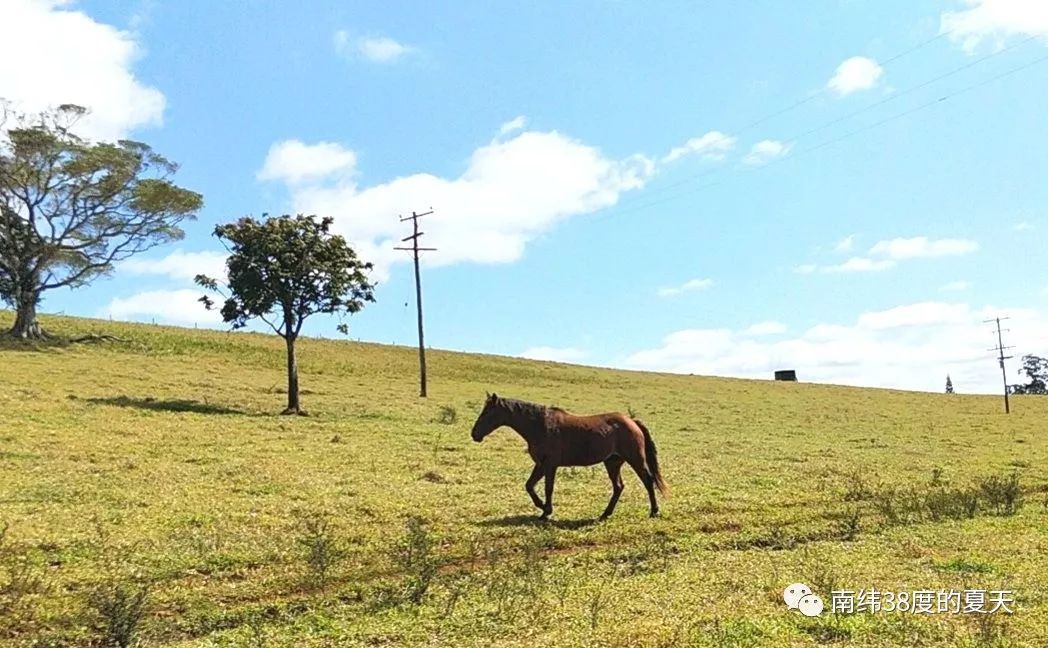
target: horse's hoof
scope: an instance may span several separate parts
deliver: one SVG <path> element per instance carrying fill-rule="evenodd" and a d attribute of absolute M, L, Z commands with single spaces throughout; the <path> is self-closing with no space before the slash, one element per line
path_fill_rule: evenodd
<path fill-rule="evenodd" d="M 659 517 L 659 511 L 655 510 L 657 511 L 652 511 L 649 516 L 651 518 L 655 518 Z"/>

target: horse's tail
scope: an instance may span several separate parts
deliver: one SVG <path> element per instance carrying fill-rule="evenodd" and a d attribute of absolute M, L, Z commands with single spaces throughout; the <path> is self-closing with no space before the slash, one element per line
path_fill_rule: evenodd
<path fill-rule="evenodd" d="M 663 495 L 668 494 L 668 487 L 661 474 L 658 460 L 657 449 L 648 428 L 639 420 L 634 418 L 633 421 L 640 429 L 644 435 L 645 450 L 647 467 L 654 481 L 654 484 Z"/>

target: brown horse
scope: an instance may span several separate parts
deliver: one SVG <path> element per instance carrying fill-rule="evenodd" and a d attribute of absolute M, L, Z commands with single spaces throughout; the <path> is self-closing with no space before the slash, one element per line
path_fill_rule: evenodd
<path fill-rule="evenodd" d="M 497 428 L 504 426 L 514 429 L 526 442 L 535 466 L 524 487 L 536 506 L 543 511 L 539 519 L 546 520 L 553 511 L 552 497 L 557 468 L 561 466 L 586 466 L 604 462 L 612 487 L 611 498 L 600 519 L 605 519 L 612 514 L 624 488 L 621 472 L 623 463 L 628 463 L 640 477 L 648 492 L 651 518 L 657 516 L 659 510 L 655 494 L 656 487 L 661 493 L 666 493 L 666 485 L 660 472 L 655 445 L 647 428 L 639 421 L 619 412 L 587 416 L 577 416 L 557 407 L 549 407 L 489 394 L 484 407 L 473 427 L 471 436 L 477 443 Z M 545 502 L 535 493 L 535 484 L 545 477 Z"/>

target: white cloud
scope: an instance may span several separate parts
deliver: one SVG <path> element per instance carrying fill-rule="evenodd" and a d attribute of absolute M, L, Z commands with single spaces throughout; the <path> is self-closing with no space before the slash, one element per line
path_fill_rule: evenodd
<path fill-rule="evenodd" d="M 859 91 L 872 89 L 877 85 L 883 76 L 883 68 L 873 59 L 866 57 L 856 56 L 844 60 L 837 68 L 834 75 L 827 84 L 828 88 L 839 96 L 844 96 Z"/>
<path fill-rule="evenodd" d="M 526 125 L 526 118 L 522 115 L 516 117 L 513 119 L 502 124 L 499 131 L 499 135 L 504 135 L 524 129 Z"/>
<path fill-rule="evenodd" d="M 853 248 L 855 236 L 854 233 L 838 241 L 834 246 L 834 251 L 843 253 L 850 252 Z"/>
<path fill-rule="evenodd" d="M 3 0 L 0 4 L 0 25 L 6 25 L 0 44 L 0 96 L 12 101 L 20 111 L 35 112 L 68 103 L 83 105 L 91 111 L 73 130 L 81 136 L 98 140 L 113 140 L 125 137 L 136 128 L 161 125 L 166 97 L 158 90 L 143 84 L 133 75 L 132 66 L 141 55 L 141 49 L 131 34 L 95 21 L 84 13 L 67 8 L 68 2 L 61 0 Z"/>
<path fill-rule="evenodd" d="M 201 290 L 187 289 L 144 291 L 125 298 L 113 298 L 108 305 L 101 310 L 100 316 L 124 320 L 155 320 L 166 323 L 216 325 L 221 323 L 221 315 L 215 310 L 207 310 L 198 300 L 205 293 Z"/>
<path fill-rule="evenodd" d="M 1016 224 L 1012 226 L 1012 230 L 1020 232 L 1025 231 L 1029 231 L 1035 228 L 1030 222 L 1024 221 Z"/>
<path fill-rule="evenodd" d="M 657 292 L 658 296 L 663 297 L 669 297 L 678 295 L 687 292 L 709 289 L 714 283 L 712 279 L 704 278 L 697 278 L 689 280 L 678 286 L 659 288 Z"/>
<path fill-rule="evenodd" d="M 961 280 L 950 282 L 942 286 L 941 290 L 945 291 L 956 292 L 967 290 L 971 285 L 969 282 Z"/>
<path fill-rule="evenodd" d="M 783 323 L 774 320 L 770 320 L 754 324 L 744 330 L 742 334 L 748 336 L 759 336 L 780 334 L 786 332 L 787 328 Z"/>
<path fill-rule="evenodd" d="M 805 264 L 794 268 L 795 272 L 802 274 L 810 274 L 815 272 L 832 273 L 878 272 L 893 268 L 900 261 L 921 258 L 933 258 L 968 254 L 978 250 L 979 246 L 977 242 L 964 239 L 931 239 L 921 236 L 919 237 L 890 239 L 877 242 L 870 249 L 867 256 L 855 256 L 840 264 L 824 266 L 813 264 Z M 836 251 L 850 250 L 853 237 L 849 236 L 834 247 Z"/>
<path fill-rule="evenodd" d="M 323 142 L 307 145 L 298 140 L 286 140 L 273 144 L 270 148 L 263 166 L 256 176 L 261 180 L 281 180 L 291 184 L 322 180 L 332 177 L 339 179 L 349 179 L 356 170 L 357 157 L 353 151 L 344 148 L 337 143 Z"/>
<path fill-rule="evenodd" d="M 840 264 L 828 266 L 820 268 L 821 272 L 836 273 L 873 272 L 878 272 L 890 269 L 896 264 L 892 259 L 872 259 L 864 257 L 853 257 Z"/>
<path fill-rule="evenodd" d="M 792 146 L 780 141 L 767 139 L 759 142 L 753 145 L 750 152 L 743 160 L 744 164 L 755 166 L 764 165 L 787 154 Z"/>
<path fill-rule="evenodd" d="M 701 136 L 690 139 L 682 145 L 672 149 L 662 159 L 662 163 L 668 163 L 689 155 L 699 155 L 708 160 L 720 160 L 735 147 L 736 139 L 719 131 L 710 131 Z"/>
<path fill-rule="evenodd" d="M 536 360 L 567 363 L 579 362 L 586 358 L 588 354 L 584 351 L 571 347 L 560 348 L 547 346 L 536 346 L 528 349 L 521 353 L 521 357 Z"/>
<path fill-rule="evenodd" d="M 882 256 L 892 259 L 898 260 L 918 258 L 929 258 L 967 254 L 979 250 L 978 242 L 962 239 L 942 239 L 934 240 L 921 236 L 910 238 L 898 238 L 878 242 L 870 250 L 871 255 Z"/>
<path fill-rule="evenodd" d="M 414 47 L 403 44 L 391 38 L 383 36 L 372 36 L 353 39 L 346 30 L 337 30 L 333 38 L 335 50 L 339 55 L 347 57 L 361 57 L 371 62 L 384 63 L 392 63 L 415 51 Z"/>
<path fill-rule="evenodd" d="M 120 264 L 119 270 L 137 274 L 163 275 L 173 279 L 186 280 L 191 280 L 198 274 L 204 274 L 212 278 L 220 279 L 225 276 L 225 262 L 227 257 L 225 253 L 211 251 L 185 252 L 179 249 L 174 251 L 162 258 L 148 258 L 134 257 Z"/>
<path fill-rule="evenodd" d="M 625 363 L 628 368 L 686 373 L 770 379 L 775 369 L 796 369 L 801 381 L 941 391 L 948 372 L 960 393 L 997 393 L 1000 389 L 1000 371 L 988 349 L 996 340 L 983 320 L 1005 310 L 1011 314 L 1008 344 L 1014 344 L 1018 355 L 1048 348 L 1048 314 L 1028 309 L 974 308 L 966 304 L 928 302 L 863 313 L 850 324 L 821 323 L 789 339 L 762 340 L 753 338 L 748 330 L 738 331 L 723 328 L 681 330 L 666 336 L 659 347 L 634 353 Z M 1019 382 L 1017 359 L 1008 363 L 1008 380 Z"/>
<path fill-rule="evenodd" d="M 1048 3 L 1041 0 L 962 0 L 969 8 L 952 11 L 944 11 L 940 17 L 940 33 L 949 34 L 951 40 L 960 44 L 966 52 L 973 53 L 984 40 L 992 40 L 998 48 L 1007 37 L 1016 35 L 1037 36 L 1048 39 Z"/>
<path fill-rule="evenodd" d="M 406 233 L 397 216 L 411 210 L 433 208 L 434 214 L 425 218 L 426 245 L 440 250 L 424 259 L 427 264 L 444 265 L 467 262 L 488 264 L 514 262 L 522 256 L 527 243 L 564 220 L 614 205 L 623 193 L 641 188 L 654 171 L 654 163 L 640 154 L 613 160 L 595 148 L 556 132 L 524 131 L 507 140 L 496 140 L 475 150 L 460 175 L 447 178 L 420 172 L 368 187 L 358 186 L 343 167 L 335 173 L 262 173 L 267 177 L 282 177 L 288 184 L 293 211 L 335 217 L 335 230 L 354 244 L 363 258 L 377 264 L 375 278 L 382 280 L 392 263 L 406 261 L 408 256 L 392 249 Z M 311 145 L 301 145 L 306 159 L 313 152 Z M 320 153 L 329 150 L 330 144 L 321 144 Z M 330 165 L 320 165 L 321 172 Z"/>

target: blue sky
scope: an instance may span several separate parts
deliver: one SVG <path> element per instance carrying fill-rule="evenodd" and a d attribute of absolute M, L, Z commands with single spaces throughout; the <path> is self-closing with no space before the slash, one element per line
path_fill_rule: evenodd
<path fill-rule="evenodd" d="M 352 339 L 414 344 L 413 283 L 407 256 L 388 249 L 406 230 L 396 216 L 432 207 L 425 243 L 441 249 L 424 260 L 427 342 L 436 347 L 642 369 L 767 378 L 775 368 L 795 368 L 804 380 L 940 391 L 949 371 L 959 392 L 997 392 L 1000 379 L 984 317 L 1006 313 L 1017 353 L 1048 354 L 1048 281 L 1037 272 L 1048 229 L 1047 136 L 1043 117 L 1048 87 L 1048 6 L 1036 0 L 765 2 L 413 3 L 409 12 L 381 3 L 321 1 L 248 5 L 184 0 L 8 0 L 0 17 L 18 35 L 0 46 L 0 95 L 30 108 L 76 101 L 94 109 L 86 136 L 140 138 L 180 164 L 179 183 L 203 193 L 206 205 L 182 242 L 155 250 L 88 288 L 47 294 L 44 311 L 219 327 L 195 305 L 191 275 L 220 270 L 221 248 L 210 235 L 214 225 L 248 214 L 302 212 L 330 215 L 363 256 L 377 262 L 378 302 L 350 320 Z M 9 57 L 3 48 L 34 48 L 44 39 L 58 46 L 38 57 Z M 334 337 L 334 322 L 317 318 L 306 333 Z"/>

